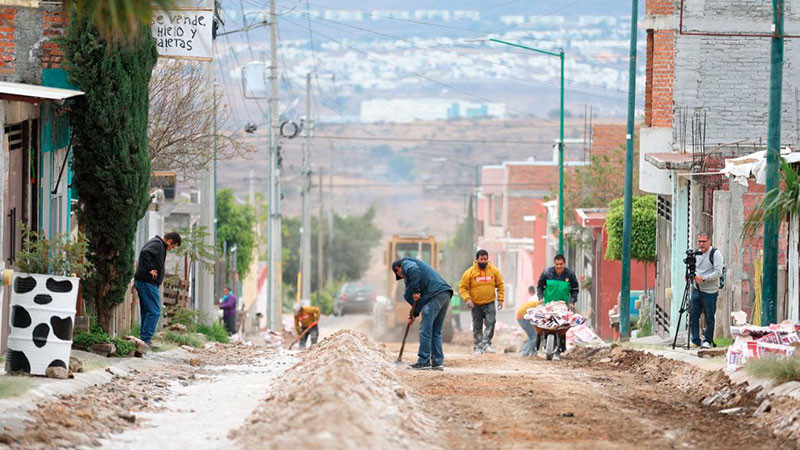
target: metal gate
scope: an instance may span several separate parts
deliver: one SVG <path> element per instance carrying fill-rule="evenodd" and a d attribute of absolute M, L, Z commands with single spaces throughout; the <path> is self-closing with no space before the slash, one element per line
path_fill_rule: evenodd
<path fill-rule="evenodd" d="M 670 336 L 670 316 L 671 300 L 667 293 L 671 286 L 671 258 L 672 236 L 672 204 L 669 196 L 659 195 L 657 206 L 656 250 L 657 258 L 656 265 L 654 333 L 665 338 Z"/>

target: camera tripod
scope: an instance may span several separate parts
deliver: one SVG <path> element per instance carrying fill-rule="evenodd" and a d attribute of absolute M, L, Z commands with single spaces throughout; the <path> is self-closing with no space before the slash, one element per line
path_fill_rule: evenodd
<path fill-rule="evenodd" d="M 689 273 L 687 270 L 686 279 L 686 285 L 683 293 L 682 302 L 678 314 L 678 321 L 672 345 L 672 349 L 675 349 L 678 337 L 680 331 L 681 319 L 685 313 L 687 324 L 689 323 L 691 312 L 691 300 L 694 288 L 693 284 L 694 282 L 694 273 Z M 686 349 L 690 348 L 691 334 L 691 328 L 690 325 L 687 329 L 687 340 Z"/>

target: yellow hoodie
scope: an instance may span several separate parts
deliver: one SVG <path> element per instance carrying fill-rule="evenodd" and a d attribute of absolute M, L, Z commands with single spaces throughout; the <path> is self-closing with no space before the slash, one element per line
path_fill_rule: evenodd
<path fill-rule="evenodd" d="M 464 301 L 468 299 L 472 300 L 475 305 L 484 305 L 493 302 L 496 296 L 499 303 L 504 302 L 504 285 L 502 277 L 498 269 L 494 267 L 491 263 L 488 263 L 485 269 L 480 269 L 476 260 L 471 267 L 465 271 L 459 285 L 459 292 Z"/>

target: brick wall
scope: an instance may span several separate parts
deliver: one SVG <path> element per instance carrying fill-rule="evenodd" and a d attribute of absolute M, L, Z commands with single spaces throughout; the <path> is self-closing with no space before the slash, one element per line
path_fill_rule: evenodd
<path fill-rule="evenodd" d="M 684 34 L 678 36 L 675 48 L 675 80 L 674 103 L 677 108 L 687 108 L 690 116 L 695 108 L 703 108 L 706 115 L 706 145 L 712 146 L 737 141 L 747 140 L 754 143 L 766 141 L 769 103 L 770 39 L 763 37 L 696 36 Z M 731 31 L 730 24 L 736 22 L 735 31 L 743 33 L 764 33 L 771 28 L 771 2 L 744 2 L 740 0 L 710 0 L 703 2 L 687 2 L 684 14 L 684 28 L 688 31 L 711 33 Z M 800 41 L 786 38 L 784 55 L 782 129 L 782 142 L 787 145 L 800 144 L 800 114 L 797 107 L 800 101 Z M 790 13 L 791 5 L 787 5 L 786 30 L 796 30 L 800 25 L 800 15 Z"/>
<path fill-rule="evenodd" d="M 626 125 L 622 124 L 600 124 L 592 126 L 592 154 L 597 155 L 602 155 L 615 152 L 626 144 Z"/>
<path fill-rule="evenodd" d="M 524 190 L 528 191 L 535 190 L 542 190 L 549 191 L 557 187 L 558 177 L 558 164 L 534 165 L 522 165 L 507 165 L 508 172 L 507 181 L 510 190 Z M 565 168 L 565 172 L 569 170 L 569 168 Z"/>
<path fill-rule="evenodd" d="M 64 34 L 69 21 L 68 16 L 61 8 L 44 11 L 42 15 L 43 35 L 51 39 Z M 56 42 L 51 40 L 42 43 L 42 68 L 61 68 L 62 63 L 65 55 Z"/>
<path fill-rule="evenodd" d="M 674 108 L 673 93 L 675 82 L 675 50 L 676 32 L 672 30 L 653 30 L 652 49 L 648 50 L 650 71 L 646 88 L 650 93 L 650 112 L 645 114 L 650 118 L 649 125 L 653 127 L 671 127 L 673 123 L 673 114 Z"/>
<path fill-rule="evenodd" d="M 4 81 L 38 84 L 42 83 L 42 69 L 60 69 L 65 55 L 53 39 L 65 33 L 69 20 L 60 5 L 36 7 L 14 6 L 0 6 L 0 75 Z"/>
<path fill-rule="evenodd" d="M 676 0 L 646 0 L 645 5 L 645 10 L 646 14 L 651 15 L 671 15 L 675 13 L 676 9 Z"/>
<path fill-rule="evenodd" d="M 535 206 L 542 201 L 534 198 L 517 197 L 509 197 L 508 204 L 507 230 L 513 238 L 534 238 L 534 223 L 524 221 L 524 216 L 529 215 L 533 215 Z M 544 221 L 546 217 L 537 217 L 536 221 Z"/>
<path fill-rule="evenodd" d="M 16 39 L 15 35 L 16 27 L 16 8 L 0 8 L 0 73 L 5 75 L 14 73 L 14 62 L 16 50 Z"/>

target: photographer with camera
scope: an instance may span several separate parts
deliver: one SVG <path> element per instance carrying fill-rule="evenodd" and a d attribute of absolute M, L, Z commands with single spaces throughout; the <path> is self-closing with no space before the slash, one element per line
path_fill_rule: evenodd
<path fill-rule="evenodd" d="M 714 343 L 715 317 L 718 293 L 720 286 L 720 278 L 723 274 L 724 261 L 723 256 L 716 248 L 712 247 L 709 235 L 705 232 L 700 232 L 697 236 L 698 250 L 693 253 L 697 255 L 696 262 L 696 272 L 688 274 L 694 279 L 692 281 L 695 285 L 692 293 L 690 315 L 689 320 L 691 336 L 691 342 L 696 346 L 709 349 Z M 705 314 L 706 325 L 702 342 L 699 333 L 699 324 L 701 312 Z"/>

